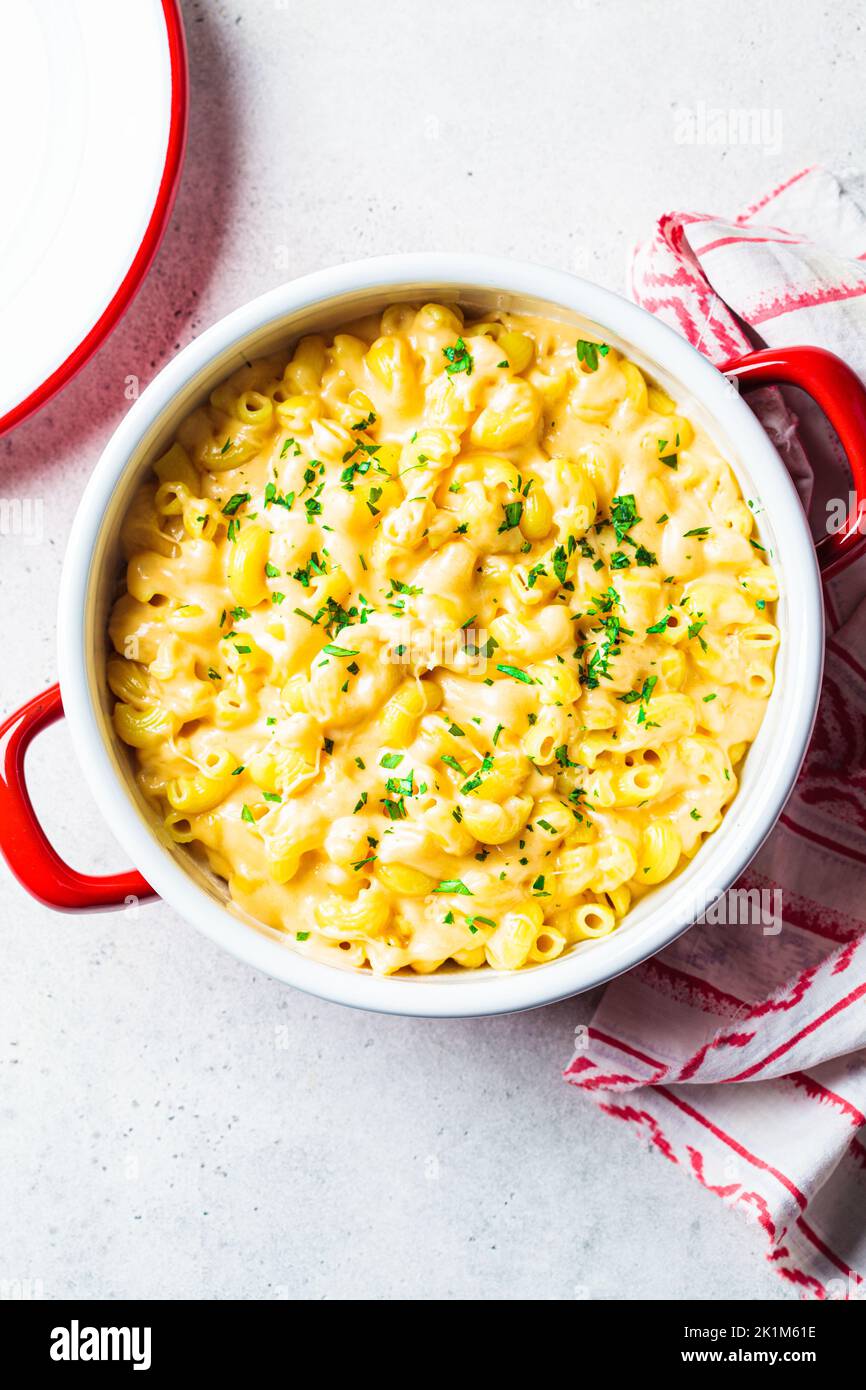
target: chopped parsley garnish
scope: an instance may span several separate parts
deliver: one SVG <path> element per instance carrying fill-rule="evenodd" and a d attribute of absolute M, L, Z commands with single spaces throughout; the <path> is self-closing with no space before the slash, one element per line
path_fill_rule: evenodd
<path fill-rule="evenodd" d="M 458 337 L 456 343 L 452 346 L 447 347 L 442 350 L 446 360 L 446 374 L 451 375 L 464 373 L 469 377 L 472 373 L 474 365 L 473 359 L 462 337 Z"/>
<path fill-rule="evenodd" d="M 614 529 L 617 541 L 621 543 L 625 538 L 629 530 L 641 520 L 637 512 L 634 494 L 625 494 L 612 498 L 610 522 Z"/>
<path fill-rule="evenodd" d="M 608 345 L 587 340 L 578 339 L 576 343 L 576 350 L 578 361 L 584 364 L 591 373 L 597 371 L 599 364 L 599 356 L 607 356 L 610 350 Z"/>
<path fill-rule="evenodd" d="M 598 596 L 594 601 L 600 607 L 589 610 L 591 614 L 596 614 L 600 611 L 607 613 L 599 627 L 594 630 L 598 633 L 596 650 L 580 671 L 580 681 L 590 689 L 597 688 L 601 678 L 610 678 L 610 662 L 613 657 L 619 655 L 621 650 L 619 643 L 621 635 L 629 636 L 633 635 L 632 630 L 623 627 L 620 618 L 609 611 L 613 605 L 619 602 L 619 596 L 612 587 L 605 596 Z M 585 647 L 580 647 L 574 655 L 583 656 Z"/>
<path fill-rule="evenodd" d="M 493 764 L 493 756 L 487 755 L 483 759 L 480 767 L 476 773 L 460 788 L 461 794 L 467 794 L 476 789 L 481 785 L 484 775 L 489 772 Z"/>
<path fill-rule="evenodd" d="M 362 431 L 366 430 L 376 423 L 377 418 L 375 413 L 372 409 L 367 416 L 350 426 L 352 431 Z"/>
<path fill-rule="evenodd" d="M 363 859 L 352 864 L 352 867 L 355 872 L 358 872 L 370 864 L 376 861 L 377 857 L 376 853 L 371 853 Z"/>
<path fill-rule="evenodd" d="M 646 719 L 646 706 L 651 697 L 658 679 L 655 675 L 647 677 L 639 691 L 632 690 L 619 697 L 620 701 L 628 704 L 640 702 L 640 708 L 637 719 L 638 724 L 644 723 Z"/>
<path fill-rule="evenodd" d="M 496 669 L 502 673 L 511 677 L 525 684 L 536 684 L 535 680 L 525 671 L 518 667 L 505 664 L 497 664 Z"/>
<path fill-rule="evenodd" d="M 523 504 L 522 500 L 503 504 L 504 518 L 498 528 L 499 534 L 515 528 L 519 525 L 523 511 Z"/>
<path fill-rule="evenodd" d="M 657 622 L 646 629 L 647 634 L 660 634 L 666 631 L 668 626 L 671 612 L 671 606 L 669 605 L 664 616 Z"/>
<path fill-rule="evenodd" d="M 291 492 L 285 495 L 279 492 L 273 482 L 269 482 L 266 486 L 264 496 L 265 509 L 272 505 L 280 506 L 290 511 L 295 499 L 295 493 Z"/>

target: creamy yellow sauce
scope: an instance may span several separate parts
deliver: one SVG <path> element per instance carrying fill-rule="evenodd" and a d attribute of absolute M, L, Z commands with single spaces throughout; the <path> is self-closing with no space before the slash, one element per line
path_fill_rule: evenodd
<path fill-rule="evenodd" d="M 330 337 L 315 337 L 239 371 L 189 417 L 135 499 L 123 527 L 127 587 L 111 615 L 109 672 L 118 735 L 135 750 L 139 781 L 174 839 L 205 855 L 243 913 L 282 932 L 295 949 L 341 965 L 430 972 L 444 963 L 512 969 L 554 958 L 577 942 L 613 931 L 633 902 L 674 873 L 718 825 L 737 788 L 736 769 L 761 722 L 774 679 L 776 580 L 732 471 L 704 430 L 613 347 L 564 324 L 507 313 L 468 323 L 456 307 L 398 305 Z"/>

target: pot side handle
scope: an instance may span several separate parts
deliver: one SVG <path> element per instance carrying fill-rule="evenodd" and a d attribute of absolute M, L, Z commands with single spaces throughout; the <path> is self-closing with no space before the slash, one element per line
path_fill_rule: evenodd
<path fill-rule="evenodd" d="M 838 435 L 852 471 L 854 500 L 842 528 L 823 537 L 815 546 L 820 567 L 825 576 L 863 553 L 863 528 L 866 523 L 866 389 L 855 372 L 840 358 L 827 350 L 815 347 L 788 347 L 754 351 L 731 361 L 721 368 L 724 374 L 735 379 L 745 388 L 762 385 L 788 384 L 801 388 L 821 407 Z"/>
<path fill-rule="evenodd" d="M 153 897 L 155 892 L 137 871 L 103 876 L 84 875 L 67 865 L 51 846 L 35 814 L 27 788 L 24 773 L 25 754 L 31 741 L 40 732 L 63 716 L 63 708 L 59 685 L 55 685 L 25 703 L 0 726 L 0 749 L 5 742 L 0 780 L 0 849 L 15 877 L 30 894 L 45 905 L 62 911 L 77 912 L 130 905 L 130 901 Z"/>

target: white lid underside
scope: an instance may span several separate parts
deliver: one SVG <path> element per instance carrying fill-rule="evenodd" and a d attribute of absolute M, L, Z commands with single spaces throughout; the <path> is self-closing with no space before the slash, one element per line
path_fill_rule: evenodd
<path fill-rule="evenodd" d="M 0 200 L 0 418 L 29 396 L 74 352 L 102 315 L 126 277 L 150 222 L 166 160 L 170 124 L 171 68 L 162 0 L 30 0 L 0 7 L 0 127 L 3 131 L 4 196 Z"/>

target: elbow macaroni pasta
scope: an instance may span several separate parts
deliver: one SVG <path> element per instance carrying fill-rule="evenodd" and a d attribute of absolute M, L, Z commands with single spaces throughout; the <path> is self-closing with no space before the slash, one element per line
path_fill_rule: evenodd
<path fill-rule="evenodd" d="M 676 873 L 720 822 L 737 789 L 737 767 L 757 733 L 773 685 L 778 585 L 731 470 L 706 433 L 618 350 L 563 324 L 503 313 L 469 324 L 457 306 L 400 304 L 330 337 L 306 336 L 292 351 L 245 365 L 189 416 L 136 495 L 122 531 L 127 583 L 111 617 L 108 671 L 117 734 L 132 750 L 141 787 L 161 815 L 166 836 L 207 860 L 243 913 L 281 931 L 299 951 L 350 967 L 428 973 L 445 964 L 511 970 L 548 962 L 580 943 L 611 933 L 634 902 Z"/>

